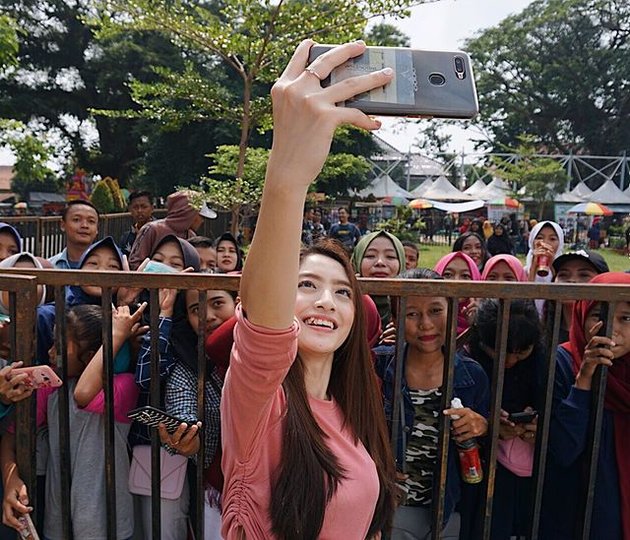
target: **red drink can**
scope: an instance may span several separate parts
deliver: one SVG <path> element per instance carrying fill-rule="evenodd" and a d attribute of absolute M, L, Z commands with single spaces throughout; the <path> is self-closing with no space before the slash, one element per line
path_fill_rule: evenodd
<path fill-rule="evenodd" d="M 470 484 L 480 483 L 483 478 L 483 474 L 479 452 L 477 444 L 473 443 L 471 447 L 465 448 L 458 445 L 457 449 L 460 463 L 460 470 L 463 481 Z"/>
<path fill-rule="evenodd" d="M 549 257 L 546 255 L 542 255 L 538 257 L 538 262 L 536 272 L 538 276 L 545 277 L 550 274 L 549 261 Z"/>

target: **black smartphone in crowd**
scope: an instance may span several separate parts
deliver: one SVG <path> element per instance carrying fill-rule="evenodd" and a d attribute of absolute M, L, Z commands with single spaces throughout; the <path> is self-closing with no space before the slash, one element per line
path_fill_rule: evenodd
<path fill-rule="evenodd" d="M 190 423 L 176 417 L 168 414 L 156 408 L 149 406 L 143 406 L 127 412 L 127 416 L 131 419 L 151 427 L 157 427 L 160 423 L 164 424 L 168 433 L 170 434 L 176 431 L 180 424 L 185 422 L 190 425 Z"/>
<path fill-rule="evenodd" d="M 530 423 L 537 417 L 538 413 L 535 411 L 522 411 L 524 412 L 511 413 L 508 418 L 510 422 L 517 424 L 525 424 Z"/>
<path fill-rule="evenodd" d="M 470 119 L 476 116 L 479 111 L 476 89 L 470 58 L 466 53 L 459 51 L 434 51 L 395 47 L 368 47 L 363 54 L 344 63 L 333 70 L 329 77 L 321 81 L 324 87 L 351 77 L 380 70 L 387 67 L 394 69 L 394 79 L 383 87 L 355 96 L 353 99 L 337 105 L 357 108 L 368 114 L 391 116 L 427 117 L 462 119 Z M 335 45 L 313 45 L 309 57 L 309 64 L 322 54 L 331 49 Z"/>

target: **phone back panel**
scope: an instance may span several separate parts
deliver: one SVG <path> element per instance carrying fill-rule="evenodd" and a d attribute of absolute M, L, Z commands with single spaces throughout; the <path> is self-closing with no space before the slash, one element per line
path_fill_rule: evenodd
<path fill-rule="evenodd" d="M 473 72 L 468 54 L 458 51 L 432 51 L 382 47 L 368 47 L 366 53 L 334 69 L 330 77 L 321 82 L 324 87 L 347 78 L 389 67 L 395 69 L 395 79 L 385 87 L 357 96 L 353 100 L 345 102 L 345 106 L 355 107 L 369 114 L 400 116 L 414 116 L 468 119 L 478 115 L 478 104 Z M 327 45 L 316 45 L 311 48 L 310 63 L 333 46 Z"/>

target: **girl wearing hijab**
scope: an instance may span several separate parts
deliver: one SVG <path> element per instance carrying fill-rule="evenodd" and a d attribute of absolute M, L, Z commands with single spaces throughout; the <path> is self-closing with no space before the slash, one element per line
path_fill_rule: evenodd
<path fill-rule="evenodd" d="M 440 259 L 434 267 L 434 271 L 446 279 L 479 281 L 481 276 L 476 264 L 469 256 L 462 252 L 455 252 L 446 255 Z M 457 333 L 460 334 L 469 328 L 469 321 L 467 315 L 467 310 L 471 302 L 470 298 L 460 299 L 458 308 L 457 329 Z"/>
<path fill-rule="evenodd" d="M 528 239 L 529 250 L 527 254 L 525 268 L 529 281 L 544 282 L 552 282 L 553 276 L 551 272 L 545 276 L 538 275 L 536 271 L 541 261 L 541 257 L 547 258 L 547 266 L 550 268 L 554 260 L 562 254 L 564 246 L 564 236 L 563 231 L 558 223 L 551 221 L 542 221 L 537 223 L 531 230 Z"/>
<path fill-rule="evenodd" d="M 219 273 L 240 272 L 243 266 L 243 259 L 241 250 L 234 236 L 230 232 L 225 232 L 215 241 L 215 247 L 217 254 L 217 267 L 216 271 Z"/>
<path fill-rule="evenodd" d="M 8 292 L 0 291 L 0 315 L 4 316 L 0 325 L 0 368 L 0 387 L 4 387 L 4 381 L 11 380 L 11 385 L 6 393 L 0 393 L 0 419 L 4 418 L 13 408 L 12 403 L 20 401 L 30 396 L 33 390 L 21 383 L 27 378 L 26 374 L 11 376 L 11 371 L 15 368 L 22 366 L 22 362 L 15 362 L 8 366 L 5 360 L 10 357 L 10 334 L 8 318 L 10 314 L 10 296 Z M 0 270 L 6 268 L 42 268 L 41 262 L 30 253 L 24 252 L 8 257 L 0 262 Z M 46 287 L 38 284 L 38 307 L 45 303 L 46 294 Z"/>
<path fill-rule="evenodd" d="M 588 431 L 592 400 L 591 392 L 593 375 L 600 364 L 608 367 L 600 445 L 594 491 L 593 509 L 590 539 L 630 540 L 630 462 L 628 458 L 628 434 L 630 430 L 630 303 L 622 300 L 615 305 L 611 338 L 597 335 L 603 324 L 600 320 L 603 304 L 590 300 L 582 300 L 575 303 L 570 330 L 570 340 L 558 347 L 551 423 L 549 433 L 549 451 L 542 526 L 545 539 L 563 540 L 578 537 L 576 527 L 579 522 L 580 503 L 588 490 L 594 488 L 583 483 Z M 613 284 L 630 286 L 630 274 L 612 272 L 598 275 L 591 280 L 591 284 Z"/>
<path fill-rule="evenodd" d="M 362 277 L 388 279 L 392 279 L 405 269 L 406 263 L 404 247 L 397 237 L 386 231 L 377 231 L 363 236 L 357 244 L 352 255 L 352 263 L 355 271 Z M 381 324 L 384 329 L 392 321 L 390 297 L 386 296 L 372 296 L 381 317 Z"/>
<path fill-rule="evenodd" d="M 494 226 L 493 235 L 487 240 L 487 249 L 491 256 L 502 254 L 512 254 L 514 250 L 512 243 L 506 230 L 503 224 L 497 222 Z"/>
<path fill-rule="evenodd" d="M 480 272 L 482 271 L 489 257 L 486 242 L 480 233 L 469 231 L 459 236 L 453 245 L 452 251 L 455 252 L 461 251 L 470 257 L 475 263 Z"/>
<path fill-rule="evenodd" d="M 188 321 L 186 295 L 197 291 L 177 291 L 170 289 L 160 289 L 159 294 L 160 313 L 158 326 L 159 332 L 158 346 L 159 354 L 159 379 L 164 382 L 173 371 L 178 360 L 196 366 L 197 350 L 197 334 Z M 161 538 L 168 540 L 185 540 L 187 533 L 187 523 L 189 503 L 188 487 L 183 475 L 181 485 L 177 486 L 178 492 L 163 496 L 161 502 Z M 199 255 L 193 246 L 187 241 L 174 235 L 168 235 L 159 242 L 151 255 L 151 260 L 168 265 L 177 273 L 189 268 L 199 272 L 200 264 Z M 148 405 L 151 376 L 151 333 L 149 330 L 143 337 L 136 367 L 135 380 L 140 389 L 138 406 Z M 134 421 L 129 438 L 133 451 L 131 475 L 135 475 L 136 469 L 150 470 L 150 435 L 148 427 Z M 137 496 L 138 506 L 137 522 L 142 526 L 141 538 L 152 539 L 151 524 L 151 497 L 142 493 L 146 486 L 138 485 L 131 490 Z M 187 467 L 187 458 L 162 452 L 161 459 L 166 469 L 172 471 Z M 194 435 L 199 427 L 191 422 L 190 434 Z M 162 392 L 160 408 L 164 409 L 164 396 Z M 209 316 L 208 321 L 213 319 Z"/>
<path fill-rule="evenodd" d="M 487 262 L 481 275 L 481 281 L 488 281 L 524 282 L 528 281 L 525 271 L 520 261 L 512 255 L 506 254 L 492 256 Z"/>
<path fill-rule="evenodd" d="M 12 226 L 4 222 L 0 222 L 0 261 L 1 261 L 13 255 L 18 254 L 21 250 L 21 243 L 22 245 L 21 237 L 17 230 Z"/>

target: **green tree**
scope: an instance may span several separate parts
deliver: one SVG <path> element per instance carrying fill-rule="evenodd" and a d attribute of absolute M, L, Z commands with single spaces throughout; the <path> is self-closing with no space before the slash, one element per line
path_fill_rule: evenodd
<path fill-rule="evenodd" d="M 91 194 L 90 199 L 99 212 L 104 214 L 113 212 L 115 207 L 112 192 L 106 180 L 102 180 L 97 182 Z"/>
<path fill-rule="evenodd" d="M 61 185 L 59 181 L 55 178 L 54 173 L 49 164 L 52 154 L 50 147 L 45 141 L 31 133 L 19 122 L 5 120 L 0 122 L 0 145 L 5 145 L 11 150 L 15 157 L 15 163 L 13 167 L 13 177 L 11 181 L 11 190 L 18 194 L 21 200 L 27 200 L 30 191 L 58 191 Z"/>
<path fill-rule="evenodd" d="M 495 156 L 492 159 L 491 173 L 512 183 L 516 187 L 511 194 L 515 197 L 531 197 L 536 204 L 538 211 L 538 218 L 542 219 L 546 204 L 552 203 L 555 195 L 563 192 L 568 184 L 569 178 L 561 163 L 555 159 L 536 157 L 537 151 L 532 138 L 524 136 L 519 138 L 521 142 L 517 148 L 508 148 L 507 151 L 517 155 L 517 159 L 513 161 Z"/>
<path fill-rule="evenodd" d="M 381 23 L 371 27 L 366 33 L 365 38 L 366 44 L 370 46 L 406 47 L 410 47 L 411 43 L 410 38 L 394 25 L 386 23 Z"/>
<path fill-rule="evenodd" d="M 235 123 L 240 127 L 239 152 L 233 178 L 243 178 L 247 150 L 253 130 L 270 128 L 269 87 L 278 76 L 298 42 L 309 36 L 324 42 L 342 42 L 362 35 L 367 19 L 373 15 L 394 12 L 405 15 L 406 0 L 329 0 L 321 2 L 294 1 L 280 2 L 241 0 L 228 0 L 220 4 L 194 4 L 181 0 L 101 0 L 99 14 L 92 20 L 102 38 L 111 39 L 121 32 L 150 31 L 161 33 L 180 46 L 188 58 L 199 59 L 206 64 L 235 74 L 239 84 L 232 92 L 219 85 L 209 84 L 194 62 L 188 62 L 185 71 L 156 70 L 162 79 L 159 84 L 132 84 L 134 100 L 142 106 L 142 113 L 171 125 L 196 119 L 216 118 Z M 240 205 L 235 202 L 232 208 L 232 228 L 235 232 L 239 224 Z"/>
<path fill-rule="evenodd" d="M 15 66 L 17 62 L 17 55 L 19 48 L 18 36 L 17 31 L 17 26 L 14 20 L 6 15 L 0 15 L 0 72 L 8 67 Z"/>
<path fill-rule="evenodd" d="M 533 135 L 547 151 L 576 152 L 611 155 L 626 150 L 630 139 L 630 102 L 627 98 L 630 75 L 630 3 L 625 0 L 535 0 L 522 13 L 509 17 L 466 43 L 464 48 L 471 53 L 475 65 L 481 113 L 476 122 L 488 132 L 495 148 L 517 145 L 520 134 Z"/>

